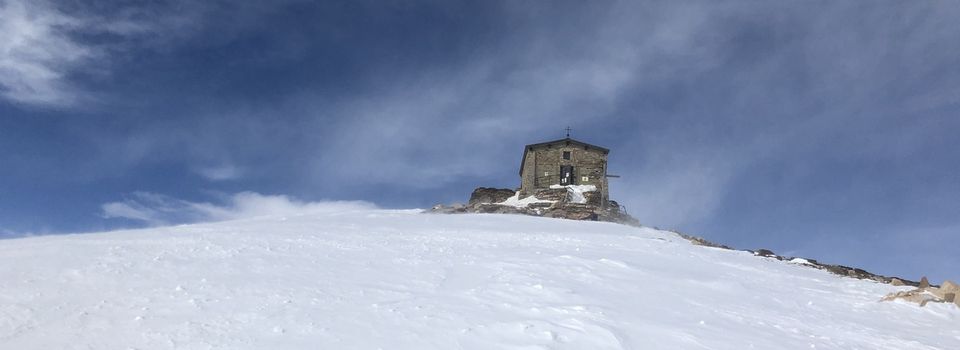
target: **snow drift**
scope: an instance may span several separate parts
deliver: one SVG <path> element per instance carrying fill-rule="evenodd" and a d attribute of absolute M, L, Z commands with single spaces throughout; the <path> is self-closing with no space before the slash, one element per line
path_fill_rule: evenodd
<path fill-rule="evenodd" d="M 740 252 L 695 246 L 671 233 L 600 222 L 584 222 L 509 215 L 430 215 L 414 212 L 360 208 L 189 225 L 80 235 L 33 237 L 0 242 L 0 344 L 9 349 L 641 349 L 960 349 L 960 311 L 955 305 L 937 304 L 921 308 L 905 302 L 877 302 L 885 293 L 909 288 L 839 277 L 820 270 Z"/>

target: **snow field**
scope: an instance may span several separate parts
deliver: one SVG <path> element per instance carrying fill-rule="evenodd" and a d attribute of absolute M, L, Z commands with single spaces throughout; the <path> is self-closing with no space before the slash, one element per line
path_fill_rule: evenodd
<path fill-rule="evenodd" d="M 7 349 L 771 349 L 960 349 L 960 310 L 954 305 L 931 304 L 924 308 L 904 302 L 877 302 L 884 294 L 904 288 L 839 277 L 804 266 L 757 257 L 747 253 L 694 246 L 671 233 L 598 222 L 583 222 L 512 215 L 427 215 L 413 211 L 363 210 L 256 219 L 104 233 L 0 240 L 0 346 Z"/>

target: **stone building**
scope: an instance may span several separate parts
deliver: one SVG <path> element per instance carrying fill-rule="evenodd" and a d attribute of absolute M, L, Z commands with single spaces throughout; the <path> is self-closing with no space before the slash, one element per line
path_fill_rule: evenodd
<path fill-rule="evenodd" d="M 525 146 L 520 168 L 521 185 L 519 189 L 479 187 L 472 192 L 468 204 L 436 205 L 429 211 L 433 213 L 493 213 L 529 215 L 543 217 L 614 222 L 630 225 L 639 225 L 639 221 L 628 214 L 622 206 L 609 198 L 607 178 L 616 176 L 607 174 L 607 163 L 608 149 L 572 139 L 568 133 L 567 138 Z"/>
<path fill-rule="evenodd" d="M 594 185 L 601 196 L 601 203 L 607 203 L 609 198 L 607 180 L 607 161 L 608 149 L 572 139 L 567 138 L 541 143 L 526 145 L 522 159 L 519 174 L 521 178 L 520 199 L 533 194 L 539 189 L 546 189 L 553 185 Z"/>

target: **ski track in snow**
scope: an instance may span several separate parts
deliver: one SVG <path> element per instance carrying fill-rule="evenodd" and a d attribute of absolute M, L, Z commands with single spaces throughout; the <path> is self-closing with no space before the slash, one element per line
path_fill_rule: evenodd
<path fill-rule="evenodd" d="M 0 349 L 718 349 L 960 349 L 960 311 L 955 305 L 931 304 L 923 308 L 903 302 L 877 302 L 884 294 L 905 288 L 840 277 L 802 266 L 753 256 L 748 253 L 695 246 L 671 233 L 598 222 L 584 222 L 509 215 L 430 215 L 409 211 L 370 210 L 257 219 L 102 233 L 0 240 Z"/>

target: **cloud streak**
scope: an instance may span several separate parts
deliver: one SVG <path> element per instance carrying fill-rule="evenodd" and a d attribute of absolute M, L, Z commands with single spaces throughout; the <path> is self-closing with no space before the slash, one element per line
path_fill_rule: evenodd
<path fill-rule="evenodd" d="M 98 55 L 96 51 L 74 41 L 68 34 L 69 30 L 81 25 L 81 21 L 50 8 L 45 2 L 39 2 L 10 0 L 0 3 L 0 32 L 4 33 L 5 38 L 0 43 L 0 92 L 4 98 L 17 102 L 33 105 L 60 106 L 73 104 L 81 97 L 73 88 L 66 77 L 74 68 L 89 62 Z"/>
<path fill-rule="evenodd" d="M 356 201 L 303 202 L 283 195 L 264 195 L 252 192 L 241 192 L 227 197 L 219 204 L 204 202 L 194 202 L 175 198 L 165 195 L 147 192 L 134 192 L 122 201 L 101 204 L 102 216 L 109 219 L 125 219 L 143 223 L 152 226 L 158 226 L 206 221 L 219 221 L 268 216 L 281 216 L 300 215 L 346 211 L 373 209 L 374 205 L 368 202 Z"/>
<path fill-rule="evenodd" d="M 158 49 L 196 29 L 205 8 L 199 5 L 176 1 L 161 2 L 140 8 L 130 4 L 75 3 L 69 4 L 44 0 L 2 0 L 0 4 L 0 31 L 5 35 L 0 44 L 0 96 L 9 101 L 28 106 L 60 109 L 88 107 L 99 102 L 100 96 L 94 96 L 85 84 L 78 82 L 78 76 L 102 78 L 111 74 L 110 62 L 136 48 Z"/>

